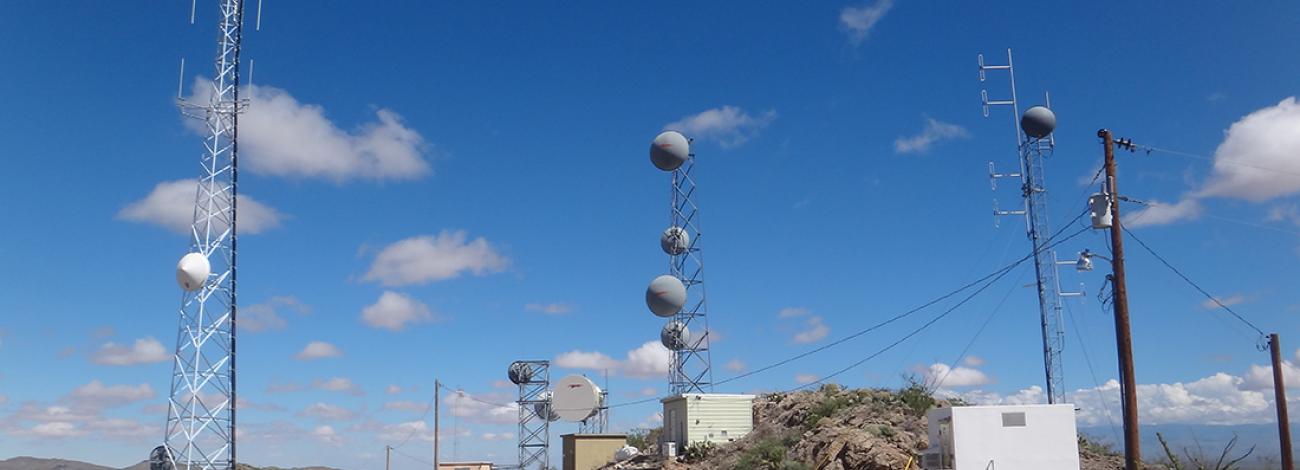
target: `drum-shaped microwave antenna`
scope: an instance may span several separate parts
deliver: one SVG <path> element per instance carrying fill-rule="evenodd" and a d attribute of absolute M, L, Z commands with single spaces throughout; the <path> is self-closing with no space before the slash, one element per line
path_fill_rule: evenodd
<path fill-rule="evenodd" d="M 1056 116 L 1051 110 L 1043 106 L 1033 106 L 1024 112 L 1021 121 L 1021 126 L 1024 132 L 1030 137 L 1038 139 L 1044 138 L 1053 132 L 1056 125 Z"/>
<path fill-rule="evenodd" d="M 540 394 L 538 397 L 539 402 L 534 404 L 534 411 L 537 416 L 550 421 L 557 421 L 559 417 L 554 410 L 552 406 L 553 392 L 548 390 Z"/>
<path fill-rule="evenodd" d="M 687 293 L 684 284 L 678 279 L 671 275 L 662 275 L 652 280 L 646 291 L 646 302 L 651 312 L 660 317 L 670 317 L 678 313 L 686 303 Z"/>
<path fill-rule="evenodd" d="M 688 159 L 690 155 L 690 141 L 678 131 L 663 131 L 653 140 L 650 150 L 650 157 L 652 162 L 658 169 L 671 172 L 683 165 Z"/>
<path fill-rule="evenodd" d="M 600 390 L 591 380 L 579 375 L 570 375 L 563 378 L 555 385 L 554 392 L 551 398 L 551 410 L 563 420 L 573 422 L 583 421 L 597 413 L 600 406 Z"/>
<path fill-rule="evenodd" d="M 532 377 L 534 372 L 529 364 L 517 361 L 511 364 L 508 370 L 508 376 L 511 382 L 518 385 L 531 382 Z"/>
<path fill-rule="evenodd" d="M 688 232 L 681 227 L 673 226 L 665 230 L 661 235 L 660 241 L 662 250 L 667 254 L 672 255 L 680 255 L 686 252 L 690 244 L 690 237 Z"/>
<path fill-rule="evenodd" d="M 211 272 L 211 266 L 207 257 L 200 253 L 192 252 L 183 256 L 178 263 L 176 270 L 176 279 L 181 288 L 188 292 L 192 292 L 201 289 L 204 285 Z"/>
<path fill-rule="evenodd" d="M 691 341 L 690 332 L 686 324 L 676 320 L 667 323 L 661 330 L 661 344 L 668 349 L 674 351 L 686 349 Z"/>

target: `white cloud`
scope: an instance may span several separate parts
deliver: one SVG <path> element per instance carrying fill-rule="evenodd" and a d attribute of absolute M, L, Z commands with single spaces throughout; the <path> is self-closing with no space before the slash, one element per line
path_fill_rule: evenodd
<path fill-rule="evenodd" d="M 1201 214 L 1203 209 L 1199 199 L 1192 197 L 1187 197 L 1175 203 L 1170 204 L 1155 200 L 1148 201 L 1145 207 L 1129 212 L 1121 212 L 1122 222 L 1124 226 L 1131 228 L 1166 225 L 1187 220 L 1197 219 Z"/>
<path fill-rule="evenodd" d="M 738 107 L 728 105 L 723 107 L 709 109 L 694 115 L 684 117 L 664 126 L 664 130 L 676 130 L 693 139 L 712 140 L 725 148 L 738 146 L 755 137 L 777 117 L 775 110 L 769 110 L 757 116 L 752 115 Z"/>
<path fill-rule="evenodd" d="M 289 309 L 301 315 L 305 315 L 311 313 L 311 307 L 304 304 L 292 296 L 276 296 L 262 303 L 251 305 L 240 309 L 238 320 L 240 331 L 259 332 L 284 329 L 288 322 L 278 313 L 283 309 Z"/>
<path fill-rule="evenodd" d="M 725 364 L 725 368 L 729 371 L 738 373 L 747 370 L 747 365 L 744 361 L 737 359 L 732 359 Z"/>
<path fill-rule="evenodd" d="M 402 390 L 400 386 L 393 384 L 387 386 L 385 391 L 387 394 L 392 395 L 401 394 Z"/>
<path fill-rule="evenodd" d="M 321 402 L 317 402 L 306 407 L 297 414 L 302 416 L 326 420 L 349 420 L 356 417 L 356 413 L 346 408 L 328 404 Z"/>
<path fill-rule="evenodd" d="M 418 236 L 395 242 L 380 251 L 363 279 L 367 281 L 377 281 L 386 286 L 397 286 L 435 282 L 455 278 L 467 272 L 479 276 L 503 271 L 509 264 L 509 259 L 500 255 L 482 236 L 466 243 L 466 231 L 443 231 L 436 236 Z"/>
<path fill-rule="evenodd" d="M 332 446 L 341 446 L 343 443 L 343 437 L 336 432 L 330 425 L 321 425 L 314 428 L 311 432 L 311 436 L 322 442 Z"/>
<path fill-rule="evenodd" d="M 651 397 L 657 395 L 657 390 L 652 387 L 645 387 L 638 392 L 639 396 Z"/>
<path fill-rule="evenodd" d="M 558 355 L 552 362 L 555 366 L 563 368 L 576 369 L 605 370 L 613 370 L 619 367 L 618 361 L 600 352 L 591 352 L 575 350 Z"/>
<path fill-rule="evenodd" d="M 788 307 L 786 308 L 782 308 L 778 313 L 778 318 L 791 318 L 805 316 L 811 313 L 811 310 L 801 307 Z"/>
<path fill-rule="evenodd" d="M 15 434 L 46 438 L 62 438 L 79 437 L 88 433 L 72 423 L 64 422 L 51 422 L 36 425 L 27 430 L 20 430 Z"/>
<path fill-rule="evenodd" d="M 974 355 L 970 355 L 965 357 L 962 361 L 964 365 L 972 367 L 977 367 L 985 365 L 986 361 L 982 358 Z"/>
<path fill-rule="evenodd" d="M 426 442 L 432 442 L 434 439 L 434 435 L 428 424 L 422 421 L 412 421 L 391 425 L 385 425 L 379 433 L 379 438 L 384 441 L 391 442 L 400 442 L 405 440 L 409 437 L 414 440 Z"/>
<path fill-rule="evenodd" d="M 795 382 L 802 385 L 811 383 L 815 382 L 820 378 L 816 375 L 810 374 L 804 374 L 800 373 L 795 375 Z"/>
<path fill-rule="evenodd" d="M 249 99 L 248 107 L 240 117 L 239 140 L 243 167 L 254 173 L 292 178 L 332 180 L 338 182 L 361 179 L 377 181 L 390 180 L 414 180 L 430 174 L 432 169 L 424 157 L 428 146 L 421 134 L 406 126 L 399 114 L 383 108 L 376 110 L 376 120 L 365 124 L 350 132 L 341 129 L 327 117 L 324 109 L 318 105 L 300 103 L 284 90 L 266 86 L 250 86 L 240 96 Z M 191 102 L 206 103 L 211 91 L 211 84 L 201 78 L 196 80 Z M 205 124 L 195 119 L 187 122 L 192 129 L 204 132 Z"/>
<path fill-rule="evenodd" d="M 860 45 L 866 38 L 868 34 L 879 21 L 893 7 L 893 0 L 878 0 L 874 4 L 854 7 L 852 6 L 843 8 L 840 13 L 839 20 L 840 27 L 849 35 L 851 41 L 854 46 Z"/>
<path fill-rule="evenodd" d="M 667 375 L 671 358 L 671 352 L 658 341 L 648 341 L 637 348 L 627 353 L 627 357 L 623 364 L 622 371 L 627 377 L 650 378 L 661 378 Z"/>
<path fill-rule="evenodd" d="M 1236 294 L 1225 297 L 1217 297 L 1213 300 L 1207 299 L 1201 302 L 1200 306 L 1205 309 L 1209 310 L 1221 308 L 1219 304 L 1230 307 L 1244 303 L 1249 300 L 1245 295 L 1239 294 Z"/>
<path fill-rule="evenodd" d="M 1251 365 L 1244 377 L 1243 386 L 1251 390 L 1266 390 L 1271 392 L 1274 386 L 1273 381 L 1273 371 L 1271 366 Z M 1282 366 L 1284 384 L 1289 388 L 1300 388 L 1300 368 L 1296 364 L 1289 361 L 1283 361 Z"/>
<path fill-rule="evenodd" d="M 101 407 L 114 407 L 154 398 L 156 393 L 149 384 L 143 383 L 135 386 L 127 385 L 115 385 L 107 386 L 98 380 L 93 380 L 87 384 L 79 386 L 70 393 L 69 398 L 72 402 L 88 406 Z"/>
<path fill-rule="evenodd" d="M 364 322 L 371 327 L 387 329 L 394 331 L 401 331 L 409 324 L 432 321 L 434 318 L 428 306 L 423 303 L 404 294 L 391 291 L 385 291 L 375 304 L 368 306 L 363 309 L 361 317 Z"/>
<path fill-rule="evenodd" d="M 1300 154 L 1300 104 L 1295 97 L 1288 97 L 1276 105 L 1255 111 L 1232 124 L 1226 132 L 1224 140 L 1215 151 L 1213 173 L 1200 194 L 1204 196 L 1234 197 L 1257 202 L 1300 192 L 1300 160 L 1295 157 Z"/>
<path fill-rule="evenodd" d="M 924 370 L 924 383 L 934 387 L 958 388 L 985 385 L 991 383 L 991 379 L 981 371 L 967 367 L 960 367 L 953 368 L 946 364 L 940 363 L 934 363 Z"/>
<path fill-rule="evenodd" d="M 486 432 L 481 435 L 482 439 L 486 441 L 511 441 L 515 439 L 515 434 L 507 432 L 499 433 Z"/>
<path fill-rule="evenodd" d="M 313 381 L 313 387 L 320 390 L 345 393 L 355 396 L 359 396 L 364 394 L 360 387 L 347 378 L 341 377 L 334 377 L 326 380 L 318 379 Z"/>
<path fill-rule="evenodd" d="M 509 398 L 503 395 L 492 395 L 476 396 L 464 391 L 457 391 L 446 395 L 446 402 L 453 416 L 465 418 L 476 422 L 498 424 L 506 424 L 517 423 L 519 406 Z"/>
<path fill-rule="evenodd" d="M 393 410 L 417 413 L 422 413 L 431 406 L 429 403 L 424 403 L 400 400 L 398 401 L 394 401 L 386 402 L 383 407 L 386 410 Z"/>
<path fill-rule="evenodd" d="M 525 305 L 525 310 L 556 315 L 571 313 L 573 309 L 572 305 L 564 303 L 551 303 L 547 304 L 537 303 L 530 303 Z"/>
<path fill-rule="evenodd" d="M 130 347 L 112 342 L 104 343 L 91 357 L 92 362 L 103 365 L 122 366 L 163 362 L 171 360 L 172 356 L 160 342 L 151 336 L 146 338 L 138 339 Z"/>
<path fill-rule="evenodd" d="M 830 333 L 830 328 L 825 324 L 820 316 L 813 316 L 807 319 L 807 329 L 806 329 L 795 334 L 792 339 L 796 343 L 803 344 L 815 342 L 825 338 Z"/>
<path fill-rule="evenodd" d="M 327 358 L 341 357 L 343 354 L 339 348 L 330 343 L 319 341 L 311 341 L 298 353 L 295 355 L 295 359 L 306 361 Z"/>
<path fill-rule="evenodd" d="M 914 136 L 897 138 L 894 143 L 895 152 L 900 154 L 913 153 L 925 153 L 935 144 L 947 140 L 970 138 L 970 133 L 960 125 L 942 122 L 932 118 L 926 117 L 926 124 L 922 131 Z"/>
<path fill-rule="evenodd" d="M 159 182 L 145 198 L 131 203 L 119 211 L 117 215 L 118 219 L 157 225 L 176 233 L 190 234 L 193 220 L 198 184 L 196 178 Z M 241 193 L 238 197 L 238 230 L 240 234 L 257 234 L 278 227 L 284 216 L 276 210 Z M 215 229 L 224 230 L 224 222 Z"/>

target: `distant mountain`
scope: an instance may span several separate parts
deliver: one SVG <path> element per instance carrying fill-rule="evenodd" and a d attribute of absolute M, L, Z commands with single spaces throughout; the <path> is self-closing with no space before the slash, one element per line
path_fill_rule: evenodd
<path fill-rule="evenodd" d="M 0 470 L 119 470 L 119 469 L 77 461 L 58 459 L 26 457 L 17 457 L 6 460 L 0 460 Z M 340 470 L 330 467 L 317 466 L 285 469 L 278 467 L 256 467 L 242 463 L 238 465 L 239 470 Z M 149 470 L 149 464 L 147 460 L 120 470 Z"/>
<path fill-rule="evenodd" d="M 1234 435 L 1239 437 L 1233 455 L 1239 455 L 1255 445 L 1255 449 L 1248 461 L 1252 462 L 1261 457 L 1276 461 L 1279 454 L 1279 443 L 1276 424 L 1255 424 L 1253 425 L 1142 425 L 1141 430 L 1141 446 L 1144 459 L 1151 460 L 1163 460 L 1165 454 L 1156 436 L 1157 431 L 1162 434 L 1172 450 L 1182 456 L 1185 450 L 1195 453 L 1199 445 L 1203 452 L 1217 457 Z M 1122 435 L 1117 440 L 1116 433 L 1122 433 L 1122 428 L 1114 431 L 1108 427 L 1080 427 L 1079 432 L 1090 437 L 1091 440 L 1104 443 L 1119 451 L 1123 450 Z M 1300 426 L 1292 425 L 1292 436 L 1300 436 Z"/>

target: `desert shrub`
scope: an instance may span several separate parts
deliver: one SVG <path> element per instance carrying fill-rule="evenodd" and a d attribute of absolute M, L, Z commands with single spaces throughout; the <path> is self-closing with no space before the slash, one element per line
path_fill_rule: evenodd
<path fill-rule="evenodd" d="M 838 411 L 852 405 L 851 401 L 845 397 L 826 397 L 811 408 L 808 415 L 805 419 L 805 426 L 810 428 L 815 426 L 822 418 L 833 416 Z"/>
<path fill-rule="evenodd" d="M 687 463 L 694 463 L 702 461 L 708 458 L 716 450 L 716 446 L 713 442 L 707 441 L 702 441 L 689 444 L 683 449 L 682 456 L 683 461 Z"/>
<path fill-rule="evenodd" d="M 914 376 L 904 377 L 907 385 L 898 391 L 897 395 L 899 399 L 908 409 L 914 416 L 923 416 L 931 408 L 935 405 L 935 400 L 931 394 L 928 387 Z"/>
<path fill-rule="evenodd" d="M 745 451 L 741 456 L 736 467 L 738 469 L 773 470 L 780 469 L 786 455 L 786 448 L 780 440 L 774 439 L 764 439 Z"/>
<path fill-rule="evenodd" d="M 656 427 L 654 428 L 645 428 L 632 430 L 628 435 L 627 440 L 627 444 L 634 447 L 643 452 L 650 451 L 657 449 L 658 440 L 662 431 L 662 427 Z"/>

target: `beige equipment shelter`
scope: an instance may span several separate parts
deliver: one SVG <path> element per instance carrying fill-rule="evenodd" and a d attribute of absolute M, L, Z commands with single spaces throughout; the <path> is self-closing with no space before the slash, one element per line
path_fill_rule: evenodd
<path fill-rule="evenodd" d="M 563 443 L 563 470 L 592 470 L 600 467 L 614 460 L 616 452 L 626 445 L 627 439 L 626 434 L 566 434 L 561 436 Z"/>

